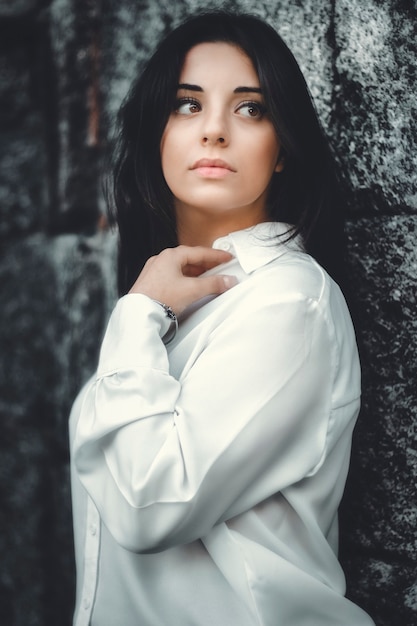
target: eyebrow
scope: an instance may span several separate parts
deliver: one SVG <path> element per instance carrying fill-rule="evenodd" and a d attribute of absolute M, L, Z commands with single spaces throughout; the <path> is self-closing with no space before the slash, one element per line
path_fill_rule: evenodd
<path fill-rule="evenodd" d="M 244 86 L 238 86 L 232 92 L 237 94 L 242 93 L 257 93 L 262 94 L 262 90 L 260 87 Z M 179 90 L 181 89 L 191 91 L 200 92 L 204 91 L 202 87 L 198 85 L 196 85 L 185 83 L 180 83 L 177 88 Z"/>

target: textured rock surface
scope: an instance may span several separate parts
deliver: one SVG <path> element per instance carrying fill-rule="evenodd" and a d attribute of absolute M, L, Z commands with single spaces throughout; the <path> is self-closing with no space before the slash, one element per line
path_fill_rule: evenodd
<path fill-rule="evenodd" d="M 357 324 L 362 346 L 363 376 L 363 408 L 356 432 L 350 477 L 343 510 L 343 559 L 348 576 L 351 595 L 377 618 L 377 624 L 412 624 L 416 621 L 415 585 L 415 572 L 417 556 L 417 501 L 415 482 L 417 469 L 416 416 L 417 395 L 415 385 L 416 376 L 417 324 L 415 317 L 417 290 L 416 272 L 417 258 L 415 239 L 417 216 L 382 216 L 357 219 L 349 228 L 352 271 L 357 289 Z"/>
<path fill-rule="evenodd" d="M 67 416 L 76 391 L 94 369 L 101 335 L 115 296 L 115 239 L 105 228 L 100 190 L 102 162 L 112 133 L 112 119 L 131 82 L 162 35 L 189 14 L 201 9 L 221 7 L 247 9 L 272 22 L 293 50 L 305 74 L 324 125 L 330 136 L 351 183 L 349 229 L 351 270 L 357 298 L 355 314 L 363 361 L 363 408 L 355 436 L 351 473 L 342 512 L 342 557 L 347 575 L 349 595 L 372 613 L 378 626 L 411 626 L 417 622 L 417 501 L 416 352 L 417 216 L 415 95 L 417 10 L 413 2 L 402 0 L 317 0 L 248 2 L 145 0 L 0 0 L 0 332 L 0 496 L 0 623 L 9 626 L 70 626 L 74 584 L 68 472 Z"/>
<path fill-rule="evenodd" d="M 1 92 L 0 117 L 0 238 L 18 236 L 37 229 L 42 229 L 46 224 L 47 200 L 46 152 L 43 135 L 42 101 L 39 86 L 34 75 L 34 69 L 41 60 L 40 41 L 43 30 L 38 23 L 35 27 L 30 21 L 22 20 L 22 24 L 12 21 L 0 22 L 0 88 Z"/>
<path fill-rule="evenodd" d="M 49 238 L 41 233 L 8 245 L 3 255 L 0 271 L 0 298 L 3 305 L 0 310 L 0 343 L 2 347 L 0 363 L 0 416 L 2 423 L 2 436 L 0 442 L 0 486 L 2 497 L 0 524 L 1 565 L 0 570 L 0 624 L 23 625 L 69 624 L 73 598 L 74 576 L 68 467 L 67 422 L 70 406 L 80 386 L 92 373 L 105 323 L 115 292 L 114 274 L 108 270 L 114 262 L 114 238 L 100 234 L 88 239 L 73 235 Z"/>
<path fill-rule="evenodd" d="M 416 173 L 417 163 L 415 119 L 417 115 L 417 105 L 415 96 L 417 23 L 416 18 L 416 6 L 411 10 L 411 2 L 379 2 L 368 0 L 353 3 L 348 0 L 338 0 L 335 4 L 335 34 L 336 70 L 338 78 L 338 119 L 340 123 L 339 138 L 342 151 L 348 158 L 348 172 L 356 190 L 361 192 L 362 202 L 356 204 L 357 208 L 391 210 L 396 208 L 417 207 Z"/>

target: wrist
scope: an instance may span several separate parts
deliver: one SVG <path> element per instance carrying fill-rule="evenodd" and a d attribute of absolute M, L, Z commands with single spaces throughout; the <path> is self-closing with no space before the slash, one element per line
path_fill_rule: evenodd
<path fill-rule="evenodd" d="M 152 299 L 156 304 L 160 305 L 163 309 L 167 318 L 171 321 L 168 329 L 162 338 L 165 345 L 169 344 L 173 340 L 176 335 L 178 328 L 178 320 L 176 315 L 172 308 L 168 305 L 157 300 Z"/>

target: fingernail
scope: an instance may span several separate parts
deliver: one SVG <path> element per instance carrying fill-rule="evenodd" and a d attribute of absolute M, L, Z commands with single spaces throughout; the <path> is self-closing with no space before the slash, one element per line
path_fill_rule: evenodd
<path fill-rule="evenodd" d="M 238 284 L 238 280 L 236 276 L 230 275 L 224 275 L 223 278 L 224 283 L 227 289 L 229 289 L 233 287 Z"/>

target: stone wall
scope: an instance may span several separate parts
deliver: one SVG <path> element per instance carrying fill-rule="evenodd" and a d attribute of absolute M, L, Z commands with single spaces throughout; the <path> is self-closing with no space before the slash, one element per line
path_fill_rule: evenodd
<path fill-rule="evenodd" d="M 112 130 L 112 119 L 132 79 L 160 37 L 185 16 L 201 8 L 220 6 L 250 10 L 270 21 L 288 41 L 304 71 L 324 123 L 352 184 L 348 227 L 351 269 L 356 284 L 358 332 L 362 350 L 364 389 L 363 408 L 356 431 L 351 473 L 342 512 L 342 557 L 348 579 L 349 595 L 371 613 L 379 626 L 411 626 L 417 622 L 417 501 L 415 482 L 417 475 L 416 306 L 417 258 L 415 235 L 417 223 L 416 153 L 416 39 L 417 10 L 415 2 L 403 0 L 269 0 L 264 2 L 188 0 L 174 3 L 168 0 L 0 0 L 0 297 L 0 417 L 3 431 L 0 440 L 0 623 L 5 626 L 67 626 L 71 622 L 74 582 L 68 470 L 67 417 L 75 393 L 94 368 L 100 339 L 115 296 L 115 237 L 105 226 L 100 174 Z"/>

